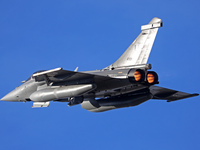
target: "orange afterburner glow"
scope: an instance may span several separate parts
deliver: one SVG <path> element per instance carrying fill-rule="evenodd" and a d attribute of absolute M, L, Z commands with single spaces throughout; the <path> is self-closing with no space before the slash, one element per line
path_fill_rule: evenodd
<path fill-rule="evenodd" d="M 141 73 L 139 71 L 135 71 L 134 76 L 136 81 L 140 81 L 142 77 Z"/>
<path fill-rule="evenodd" d="M 158 77 L 157 73 L 153 71 L 149 71 L 147 74 L 147 82 L 150 84 L 157 84 L 158 82 Z"/>
<path fill-rule="evenodd" d="M 154 75 L 150 73 L 147 75 L 147 80 L 149 84 L 150 82 L 150 84 L 154 82 L 155 80 Z"/>

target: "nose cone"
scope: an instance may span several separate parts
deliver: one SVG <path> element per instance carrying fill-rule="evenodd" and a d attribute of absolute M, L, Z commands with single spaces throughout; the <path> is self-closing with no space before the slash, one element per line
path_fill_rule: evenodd
<path fill-rule="evenodd" d="M 4 101 L 19 101 L 18 96 L 19 98 L 18 93 L 16 89 L 12 91 L 6 95 L 0 100 Z"/>
<path fill-rule="evenodd" d="M 8 94 L 4 96 L 1 100 L 4 101 L 18 101 L 17 98 L 18 97 L 12 94 L 13 93 L 8 93 Z"/>

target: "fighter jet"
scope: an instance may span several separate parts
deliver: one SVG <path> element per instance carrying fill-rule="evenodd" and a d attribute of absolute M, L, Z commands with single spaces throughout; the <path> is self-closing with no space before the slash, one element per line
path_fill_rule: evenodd
<path fill-rule="evenodd" d="M 147 64 L 148 59 L 158 30 L 163 24 L 161 19 L 155 17 L 146 25 L 141 26 L 141 32 L 139 35 L 121 56 L 121 57 L 112 64 L 105 68 L 100 70 L 80 72 L 77 72 L 78 67 L 75 71 L 70 71 L 59 68 L 45 71 L 45 70 L 33 73 L 29 79 L 23 82 L 23 84 L 6 95 L 0 100 L 4 101 L 21 102 L 33 101 L 33 107 L 48 107 L 50 103 L 54 101 L 59 102 L 67 102 L 69 106 L 80 104 L 82 108 L 92 112 L 101 112 L 119 108 L 134 106 L 138 105 L 151 99 L 167 100 L 169 102 L 200 95 L 198 94 L 191 94 L 161 87 L 154 85 L 159 84 L 158 75 L 155 71 L 148 71 L 152 68 L 151 64 Z"/>

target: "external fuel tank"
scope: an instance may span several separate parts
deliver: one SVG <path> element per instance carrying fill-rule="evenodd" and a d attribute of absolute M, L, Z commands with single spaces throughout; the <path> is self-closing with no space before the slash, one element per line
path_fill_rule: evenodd
<path fill-rule="evenodd" d="M 42 89 L 37 91 L 30 95 L 30 99 L 35 102 L 44 102 L 54 100 L 70 97 L 78 96 L 90 91 L 96 88 L 97 87 L 93 84 L 84 84 L 80 85 L 73 85 L 58 87 L 51 87 L 47 89 Z"/>

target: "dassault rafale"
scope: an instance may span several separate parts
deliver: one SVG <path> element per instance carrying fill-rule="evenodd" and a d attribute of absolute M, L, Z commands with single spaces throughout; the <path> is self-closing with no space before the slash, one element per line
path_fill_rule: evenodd
<path fill-rule="evenodd" d="M 51 101 L 62 102 L 68 102 L 68 106 L 80 104 L 82 108 L 92 112 L 101 112 L 118 108 L 134 106 L 138 105 L 151 99 L 167 100 L 169 102 L 200 95 L 198 94 L 191 94 L 161 87 L 154 85 L 159 84 L 157 72 L 149 71 L 151 68 L 151 64 L 146 64 L 158 30 L 163 24 L 161 19 L 155 17 L 146 25 L 141 26 L 141 32 L 139 35 L 121 56 L 121 57 L 112 64 L 105 68 L 100 70 L 91 71 L 77 72 L 78 67 L 74 71 L 70 71 L 60 68 L 44 71 L 45 70 L 36 72 L 27 80 L 21 82 L 24 83 L 6 95 L 0 100 L 4 101 L 21 102 L 33 101 L 33 107 L 48 107 Z"/>

